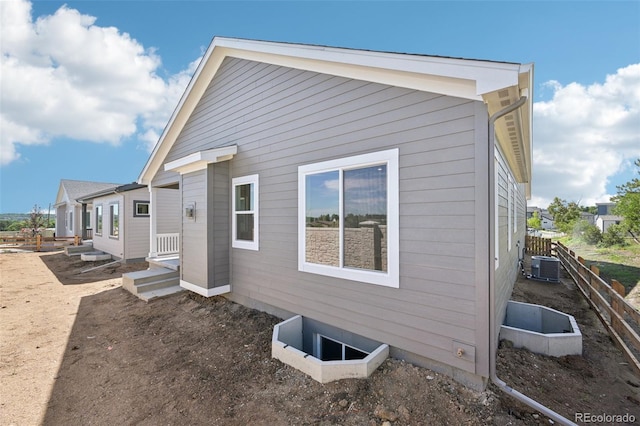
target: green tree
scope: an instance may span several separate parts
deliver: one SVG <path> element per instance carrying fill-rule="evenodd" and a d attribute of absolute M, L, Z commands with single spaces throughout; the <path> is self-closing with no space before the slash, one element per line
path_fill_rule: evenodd
<path fill-rule="evenodd" d="M 628 230 L 634 233 L 640 232 L 640 178 L 634 178 L 630 181 L 617 187 L 617 195 L 610 199 L 617 204 L 612 212 L 623 217 L 622 225 Z M 640 174 L 640 158 L 633 163 L 638 167 L 637 173 Z"/>
<path fill-rule="evenodd" d="M 40 207 L 36 203 L 29 214 L 29 218 L 27 219 L 25 228 L 29 229 L 32 235 L 37 234 L 45 225 L 46 220 Z"/>
<path fill-rule="evenodd" d="M 8 231 L 19 231 L 24 228 L 28 226 L 27 225 L 26 221 L 14 221 L 5 229 Z"/>
<path fill-rule="evenodd" d="M 539 230 L 542 228 L 541 220 L 538 211 L 534 211 L 532 217 L 528 219 L 527 220 L 527 227 Z"/>
<path fill-rule="evenodd" d="M 571 232 L 575 224 L 580 218 L 581 207 L 574 201 L 568 203 L 564 200 L 556 196 L 548 208 L 549 213 L 552 215 L 556 228 L 565 233 Z"/>

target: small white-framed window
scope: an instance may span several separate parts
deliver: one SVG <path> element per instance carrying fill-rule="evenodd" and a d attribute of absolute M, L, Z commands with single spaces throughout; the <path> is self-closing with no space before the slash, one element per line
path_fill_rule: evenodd
<path fill-rule="evenodd" d="M 133 213 L 134 211 L 134 217 L 149 217 L 150 215 L 150 203 L 149 201 L 139 200 L 134 200 L 134 208 Z"/>
<path fill-rule="evenodd" d="M 96 225 L 95 234 L 98 235 L 102 235 L 103 229 L 103 206 L 98 204 L 95 208 Z"/>
<path fill-rule="evenodd" d="M 257 174 L 248 176 L 232 178 L 232 247 L 259 251 L 259 179 Z"/>
<path fill-rule="evenodd" d="M 119 203 L 114 203 L 109 205 L 110 222 L 109 231 L 109 236 L 115 238 L 119 238 L 119 217 L 120 219 L 119 210 Z"/>
<path fill-rule="evenodd" d="M 399 287 L 399 149 L 377 152 L 301 166 L 298 169 L 299 200 L 298 215 L 298 267 L 300 271 L 392 287 Z"/>
<path fill-rule="evenodd" d="M 69 216 L 68 227 L 70 231 L 73 231 L 73 212 L 69 212 Z"/>

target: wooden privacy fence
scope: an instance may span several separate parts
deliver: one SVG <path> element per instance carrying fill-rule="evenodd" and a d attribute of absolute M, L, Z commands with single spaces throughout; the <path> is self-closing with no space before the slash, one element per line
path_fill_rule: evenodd
<path fill-rule="evenodd" d="M 552 243 L 551 239 L 541 237 L 526 235 L 525 241 L 527 254 L 538 256 L 552 256 Z"/>
<path fill-rule="evenodd" d="M 594 265 L 587 267 L 584 259 L 562 244 L 558 242 L 554 248 L 563 266 L 576 283 L 578 288 L 590 304 L 606 328 L 616 344 L 621 350 L 635 372 L 640 375 L 640 363 L 637 358 L 640 353 L 640 337 L 638 333 L 640 329 L 640 313 L 624 299 L 626 289 L 617 281 L 612 279 L 612 286 L 599 277 L 599 269 Z"/>

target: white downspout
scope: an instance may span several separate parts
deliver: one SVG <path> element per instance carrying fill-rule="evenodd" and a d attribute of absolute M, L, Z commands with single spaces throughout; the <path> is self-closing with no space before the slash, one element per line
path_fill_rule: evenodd
<path fill-rule="evenodd" d="M 497 349 L 495 307 L 495 258 L 497 254 L 495 252 L 495 242 L 490 240 L 495 239 L 495 198 L 497 195 L 494 190 L 495 170 L 495 162 L 493 161 L 495 140 L 495 122 L 503 116 L 521 107 L 527 100 L 527 96 L 523 96 L 515 103 L 508 106 L 492 115 L 489 120 L 488 162 L 489 166 L 489 212 L 488 216 L 489 232 L 489 265 L 489 345 L 490 379 L 496 386 L 509 395 L 545 415 L 554 421 L 564 425 L 577 426 L 576 424 L 550 409 L 507 385 L 504 381 L 497 377 L 496 372 L 496 353 Z"/>

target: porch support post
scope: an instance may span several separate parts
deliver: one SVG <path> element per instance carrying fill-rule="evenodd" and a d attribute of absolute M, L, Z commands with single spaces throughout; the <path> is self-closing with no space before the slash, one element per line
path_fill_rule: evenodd
<path fill-rule="evenodd" d="M 82 203 L 81 214 L 81 234 L 82 240 L 86 240 L 87 238 L 87 225 L 88 225 L 86 220 L 87 218 L 87 205 L 86 203 Z"/>
<path fill-rule="evenodd" d="M 158 195 L 157 188 L 152 187 L 150 183 L 148 187 L 149 188 L 150 198 L 149 206 L 150 220 L 150 234 L 149 248 L 150 246 L 149 258 L 153 258 L 157 257 L 157 207 Z"/>

